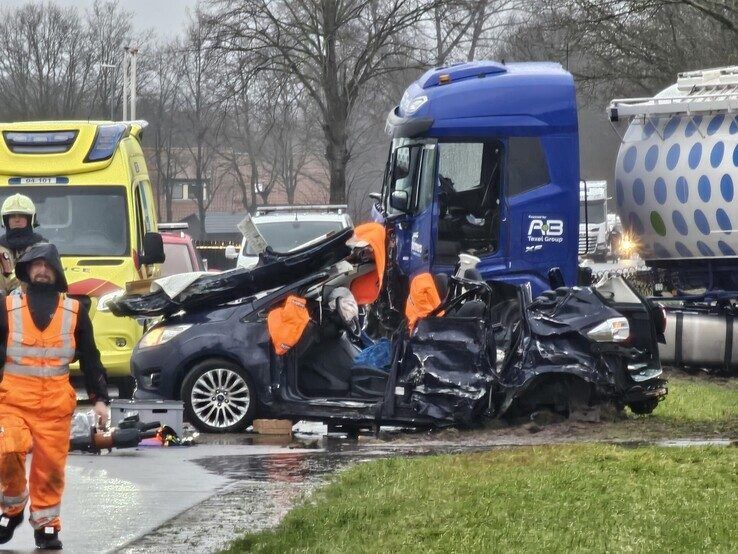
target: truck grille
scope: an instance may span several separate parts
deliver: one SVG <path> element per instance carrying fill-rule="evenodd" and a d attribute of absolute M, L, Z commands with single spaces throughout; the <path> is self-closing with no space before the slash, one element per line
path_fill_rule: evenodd
<path fill-rule="evenodd" d="M 595 252 L 597 244 L 597 237 L 596 233 L 590 233 L 589 237 L 586 236 L 585 233 L 579 233 L 579 240 L 578 251 L 579 255 L 591 254 Z"/>

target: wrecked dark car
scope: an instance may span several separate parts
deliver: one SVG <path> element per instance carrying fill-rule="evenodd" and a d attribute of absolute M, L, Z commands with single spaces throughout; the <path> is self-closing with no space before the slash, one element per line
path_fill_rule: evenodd
<path fill-rule="evenodd" d="M 200 276 L 170 289 L 118 299 L 112 309 L 117 315 L 162 317 L 143 337 L 132 355 L 132 371 L 137 382 L 136 398 L 182 399 L 187 418 L 202 431 L 220 432 L 244 430 L 257 416 L 319 421 L 347 429 L 385 425 L 433 426 L 474 424 L 485 417 L 507 417 L 545 408 L 566 413 L 578 406 L 608 401 L 644 414 L 652 411 L 666 392 L 657 353 L 655 321 L 643 300 L 620 278 L 603 281 L 593 288 L 559 288 L 532 300 L 529 287 L 482 281 L 473 268 L 445 278 L 438 305 L 411 327 L 403 323 L 388 340 L 370 341 L 352 313 L 352 283 L 378 270 L 373 262 L 345 244 L 351 233 L 343 232 L 289 254 L 266 252 L 257 268 Z"/>

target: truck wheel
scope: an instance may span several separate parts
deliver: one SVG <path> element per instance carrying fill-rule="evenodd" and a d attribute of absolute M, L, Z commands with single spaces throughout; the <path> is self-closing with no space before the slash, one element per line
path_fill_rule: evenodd
<path fill-rule="evenodd" d="M 633 413 L 637 415 L 647 415 L 652 413 L 658 405 L 659 401 L 658 399 L 649 399 L 631 403 L 627 405 Z"/>
<path fill-rule="evenodd" d="M 253 422 L 257 403 L 256 389 L 248 373 L 241 367 L 229 361 L 220 359 L 209 359 L 196 364 L 185 377 L 181 389 L 181 398 L 184 403 L 185 416 L 196 428 L 203 432 L 220 433 L 243 431 Z"/>

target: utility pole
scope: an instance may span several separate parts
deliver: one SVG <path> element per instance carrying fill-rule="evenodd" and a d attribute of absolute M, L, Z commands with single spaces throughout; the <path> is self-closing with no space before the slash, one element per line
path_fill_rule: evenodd
<path fill-rule="evenodd" d="M 131 62 L 131 120 L 136 120 L 137 87 L 137 60 L 138 48 L 130 48 Z"/>

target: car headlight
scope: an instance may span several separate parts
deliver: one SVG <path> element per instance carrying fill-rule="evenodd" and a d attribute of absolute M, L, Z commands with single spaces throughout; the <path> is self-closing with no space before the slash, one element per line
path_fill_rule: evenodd
<path fill-rule="evenodd" d="M 586 335 L 591 339 L 600 342 L 622 342 L 628 339 L 630 331 L 628 320 L 624 317 L 615 317 L 607 320 L 590 330 Z"/>
<path fill-rule="evenodd" d="M 147 332 L 142 338 L 139 343 L 139 346 L 143 348 L 160 345 L 170 340 L 190 328 L 193 324 L 179 324 L 181 325 L 162 326 L 156 327 Z"/>
<path fill-rule="evenodd" d="M 99 298 L 97 306 L 97 311 L 104 312 L 110 312 L 109 303 L 121 297 L 126 293 L 123 289 L 120 289 L 103 295 Z"/>

